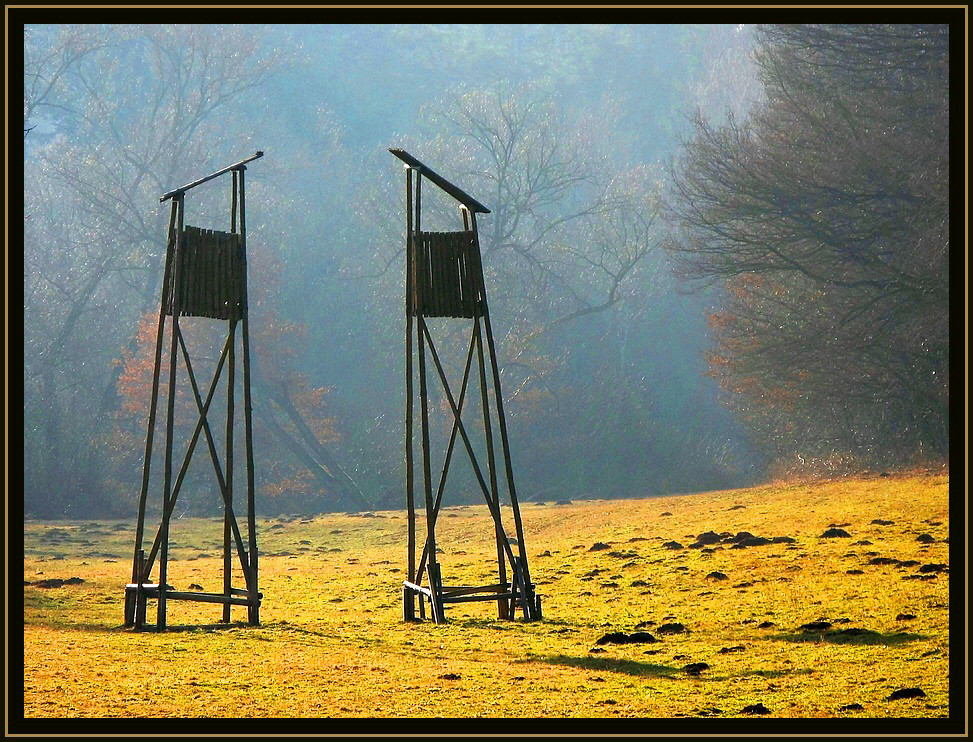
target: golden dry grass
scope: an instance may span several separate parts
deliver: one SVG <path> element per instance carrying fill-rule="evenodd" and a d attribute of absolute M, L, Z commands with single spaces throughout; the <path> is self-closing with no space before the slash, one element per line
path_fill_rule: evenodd
<path fill-rule="evenodd" d="M 525 504 L 522 508 L 532 573 L 543 600 L 544 622 L 497 621 L 495 603 L 466 603 L 447 608 L 448 625 L 401 622 L 401 581 L 404 575 L 406 519 L 403 511 L 258 520 L 263 602 L 260 627 L 244 626 L 245 608 L 234 608 L 233 625 L 217 626 L 222 608 L 213 604 L 170 603 L 167 633 L 122 629 L 123 585 L 129 580 L 133 525 L 98 521 L 25 524 L 25 582 L 78 576 L 85 582 L 51 589 L 25 584 L 25 717 L 734 717 L 751 704 L 764 704 L 771 718 L 884 717 L 945 717 L 948 713 L 948 573 L 918 571 L 922 564 L 948 564 L 948 476 L 904 476 L 871 478 L 638 500 L 577 502 L 569 505 Z M 445 581 L 471 584 L 490 575 L 496 555 L 486 506 L 444 508 L 437 529 Z M 213 592 L 221 591 L 221 521 L 215 518 L 174 521 L 169 583 L 182 590 L 194 582 Z M 796 541 L 733 549 L 728 542 L 706 549 L 669 550 L 664 542 L 690 544 L 703 531 L 791 537 Z M 610 631 L 632 632 L 642 621 L 653 634 L 662 623 L 681 622 L 689 632 L 657 636 L 659 643 L 595 646 Z M 860 635 L 802 633 L 801 625 L 826 618 L 835 630 L 868 629 Z M 888 701 L 893 690 L 919 686 L 926 697 Z M 875 556 L 918 562 L 912 566 L 868 564 Z M 821 538 L 832 524 L 843 526 L 851 538 Z M 691 677 L 683 668 L 700 661 L 710 668 Z M 915 540 L 924 532 L 936 540 L 928 545 Z M 611 548 L 590 552 L 595 541 Z"/>

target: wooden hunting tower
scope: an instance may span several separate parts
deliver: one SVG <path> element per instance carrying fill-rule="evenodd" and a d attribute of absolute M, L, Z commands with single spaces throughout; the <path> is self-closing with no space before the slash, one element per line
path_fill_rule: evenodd
<path fill-rule="evenodd" d="M 494 339 L 487 304 L 475 214 L 490 210 L 402 149 L 388 150 L 406 164 L 407 237 L 406 242 L 406 410 L 405 427 L 408 524 L 408 577 L 403 586 L 403 616 L 406 621 L 416 620 L 415 600 L 418 596 L 420 617 L 424 619 L 427 601 L 433 621 L 443 623 L 445 604 L 475 601 L 496 601 L 500 618 L 514 618 L 518 606 L 527 620 L 541 619 L 541 606 L 530 577 L 520 511 L 515 489 Z M 437 554 L 436 525 L 457 432 L 466 448 L 473 470 L 493 518 L 497 547 L 497 581 L 483 586 L 444 586 Z M 425 318 L 442 317 L 472 320 L 472 332 L 458 399 L 454 397 Z M 427 346 L 453 418 L 444 461 L 433 498 L 426 354 Z M 459 202 L 464 230 L 445 233 L 421 230 L 421 188 L 425 179 Z M 461 416 L 475 353 L 477 361 L 486 452 L 487 483 Z M 426 521 L 426 537 L 417 565 L 413 414 L 415 404 L 413 359 L 418 369 L 423 491 Z M 504 468 L 516 539 L 510 539 L 503 523 L 489 390 L 491 384 Z M 491 374 L 486 375 L 483 335 L 485 334 Z"/>
<path fill-rule="evenodd" d="M 144 627 L 147 599 L 157 599 L 157 629 L 165 629 L 167 600 L 180 600 L 223 604 L 222 621 L 229 624 L 232 605 L 247 606 L 249 624 L 259 625 L 258 559 L 254 506 L 254 471 L 247 288 L 246 225 L 244 177 L 247 163 L 264 156 L 259 150 L 253 156 L 163 195 L 159 202 L 172 201 L 155 354 L 155 358 L 131 582 L 125 592 L 125 626 Z M 204 433 L 224 506 L 222 593 L 173 590 L 167 582 L 170 521 L 200 434 Z M 161 522 L 147 558 L 143 549 L 147 500 L 167 315 L 171 320 L 171 340 L 168 350 L 168 386 Z M 227 323 L 227 337 L 206 398 L 202 399 L 179 320 L 184 316 L 205 317 Z M 227 173 L 232 173 L 229 233 L 184 225 L 186 191 Z M 239 324 L 242 349 L 245 440 L 247 544 L 246 548 L 234 513 L 234 429 L 236 368 L 236 341 Z M 173 484 L 174 405 L 180 351 L 199 416 L 182 464 Z M 225 448 L 222 466 L 207 416 L 225 365 L 227 370 Z M 245 588 L 232 587 L 233 543 L 245 580 Z M 149 579 L 157 557 L 159 569 L 156 583 Z"/>

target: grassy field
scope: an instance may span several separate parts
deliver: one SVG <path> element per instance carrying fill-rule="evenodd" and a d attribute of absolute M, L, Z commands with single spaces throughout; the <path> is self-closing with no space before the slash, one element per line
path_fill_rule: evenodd
<path fill-rule="evenodd" d="M 130 575 L 133 522 L 30 522 L 25 525 L 24 687 L 26 717 L 749 717 L 946 717 L 948 713 L 948 476 L 881 477 L 636 500 L 522 505 L 531 570 L 544 604 L 543 622 L 498 621 L 494 603 L 466 603 L 447 608 L 447 625 L 401 622 L 401 587 L 405 566 L 405 511 L 258 519 L 262 589 L 261 627 L 247 627 L 245 608 L 234 608 L 232 625 L 218 625 L 222 608 L 213 604 L 169 603 L 170 632 L 124 630 L 122 596 Z M 444 508 L 437 531 L 445 582 L 473 584 L 495 570 L 496 553 L 485 505 Z M 169 584 L 182 591 L 194 583 L 213 593 L 222 590 L 220 519 L 182 519 L 173 523 Z M 654 643 L 597 643 L 608 632 L 649 633 Z M 759 538 L 749 547 L 728 539 L 745 531 Z M 696 537 L 711 531 L 719 541 L 699 546 Z M 894 699 L 895 691 L 919 688 L 913 697 Z M 848 536 L 824 537 L 831 529 L 842 529 Z M 684 630 L 670 633 L 665 624 L 681 624 Z M 696 675 L 686 666 L 706 664 Z"/>

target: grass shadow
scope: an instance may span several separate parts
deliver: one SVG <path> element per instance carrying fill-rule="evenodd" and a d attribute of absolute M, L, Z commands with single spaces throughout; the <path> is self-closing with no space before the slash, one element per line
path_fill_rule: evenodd
<path fill-rule="evenodd" d="M 577 623 L 560 619 L 549 619 L 545 618 L 541 621 L 525 621 L 519 617 L 512 620 L 496 618 L 462 617 L 447 616 L 447 624 L 462 628 L 488 629 L 495 630 L 516 630 L 539 626 L 546 627 L 550 626 L 554 627 L 569 628 L 577 630 L 581 628 Z"/>
<path fill-rule="evenodd" d="M 119 627 L 112 630 L 128 630 L 134 633 L 184 633 L 200 631 L 212 632 L 215 631 L 225 631 L 241 629 L 248 629 L 259 630 L 265 627 L 259 625 L 253 626 L 243 621 L 237 621 L 230 623 L 196 624 L 172 625 L 168 625 L 163 629 L 159 629 L 153 624 L 148 623 L 140 629 L 136 630 L 133 628 Z"/>
<path fill-rule="evenodd" d="M 782 641 L 794 643 L 826 643 L 831 644 L 895 646 L 911 642 L 927 640 L 932 638 L 924 635 L 901 632 L 886 634 L 865 629 L 851 632 L 847 630 L 829 631 L 821 633 L 785 633 L 767 636 L 768 640 Z"/>
<path fill-rule="evenodd" d="M 87 622 L 68 623 L 62 622 L 57 623 L 39 621 L 37 622 L 25 622 L 25 625 L 46 627 L 66 631 L 74 631 L 110 633 L 134 633 L 185 633 L 203 631 L 225 631 L 239 629 L 261 629 L 265 626 L 251 626 L 243 621 L 231 623 L 168 625 L 160 631 L 154 623 L 147 622 L 140 630 L 123 624 L 110 624 Z"/>
<path fill-rule="evenodd" d="M 810 668 L 802 668 L 798 669 L 760 670 L 753 670 L 725 675 L 704 675 L 698 679 L 703 681 L 716 682 L 723 682 L 748 677 L 757 677 L 771 679 L 775 679 L 789 676 L 804 675 L 812 675 L 815 671 Z"/>
<path fill-rule="evenodd" d="M 554 655 L 543 657 L 532 657 L 514 661 L 518 663 L 527 663 L 540 662 L 549 664 L 573 667 L 590 670 L 613 672 L 642 677 L 674 677 L 679 675 L 682 670 L 670 666 L 647 663 L 630 660 L 605 657 L 580 657 L 564 655 Z"/>

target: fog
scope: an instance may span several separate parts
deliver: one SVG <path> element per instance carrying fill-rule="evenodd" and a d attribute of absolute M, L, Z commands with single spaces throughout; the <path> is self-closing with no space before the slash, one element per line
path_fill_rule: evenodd
<path fill-rule="evenodd" d="M 246 171 L 248 272 L 253 364 L 257 511 L 268 513 L 404 507 L 405 191 L 403 167 L 387 148 L 405 149 L 490 208 L 478 225 L 520 500 L 643 497 L 748 485 L 766 474 L 767 461 L 722 397 L 706 359 L 712 344 L 707 318 L 720 304 L 720 288 L 680 279 L 662 242 L 668 228 L 662 206 L 670 186 L 669 166 L 698 114 L 714 124 L 744 116 L 761 94 L 751 54 L 755 38 L 747 25 L 549 25 L 31 26 L 25 31 L 24 270 L 25 513 L 36 518 L 130 516 L 138 505 L 169 212 L 160 195 L 262 150 Z M 212 465 L 199 446 L 175 514 L 217 514 L 221 505 Z M 187 193 L 187 225 L 229 229 L 229 175 Z M 193 318 L 182 323 L 201 385 L 208 385 L 225 333 L 225 322 Z M 179 463 L 198 415 L 184 374 L 178 385 L 175 456 Z M 459 320 L 435 322 L 449 370 L 461 370 L 466 341 Z M 480 501 L 480 494 L 459 457 L 447 504 Z M 455 208 L 424 191 L 428 228 L 454 228 Z M 448 435 L 448 409 L 435 391 L 431 405 L 436 446 Z M 150 506 L 157 507 L 163 435 L 156 429 Z M 210 414 L 218 449 L 223 439 L 220 401 Z"/>

